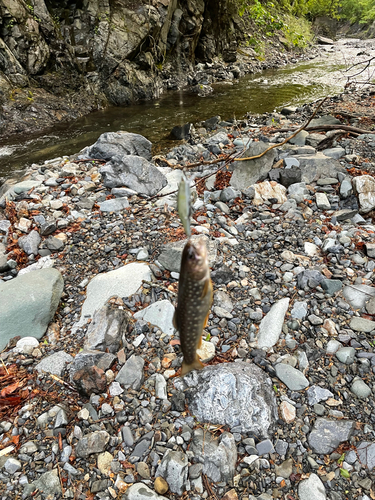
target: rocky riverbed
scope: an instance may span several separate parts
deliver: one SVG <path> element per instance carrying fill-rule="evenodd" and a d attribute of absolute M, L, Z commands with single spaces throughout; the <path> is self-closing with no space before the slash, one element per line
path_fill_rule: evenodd
<path fill-rule="evenodd" d="M 312 113 L 316 105 L 224 123 L 218 116 L 184 130 L 188 137 L 163 157 L 151 157 L 151 143 L 140 135 L 121 132 L 104 133 L 96 143 L 73 157 L 60 157 L 31 167 L 23 182 L 4 184 L 0 194 L 0 338 L 3 364 L 0 368 L 0 464 L 1 498 L 52 498 L 145 499 L 186 498 L 338 500 L 345 498 L 367 500 L 374 497 L 375 436 L 374 417 L 375 249 L 373 215 L 375 204 L 375 139 L 370 91 L 328 99 L 310 126 L 350 124 L 370 131 L 362 134 L 302 132 L 285 145 L 271 149 L 259 159 L 224 164 L 225 154 L 254 156 L 291 135 L 287 130 L 303 123 Z M 200 355 L 208 366 L 181 379 L 177 375 L 183 358 L 172 320 L 184 234 L 175 209 L 175 193 L 183 166 L 199 181 L 194 192 L 193 237 L 207 239 L 215 293 Z M 189 163 L 215 160 L 219 163 L 189 168 Z"/>

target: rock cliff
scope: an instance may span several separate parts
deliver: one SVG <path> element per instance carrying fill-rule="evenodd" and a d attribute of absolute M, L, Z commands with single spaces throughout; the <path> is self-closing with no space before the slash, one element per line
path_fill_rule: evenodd
<path fill-rule="evenodd" d="M 4 136 L 25 131 L 36 130 L 83 115 L 106 104 L 125 105 L 138 99 L 158 97 L 164 88 L 175 88 L 179 79 L 184 80 L 197 61 L 211 61 L 216 55 L 222 55 L 224 61 L 235 61 L 239 22 L 232 0 L 155 0 L 149 1 L 123 0 L 0 0 L 0 135 Z"/>

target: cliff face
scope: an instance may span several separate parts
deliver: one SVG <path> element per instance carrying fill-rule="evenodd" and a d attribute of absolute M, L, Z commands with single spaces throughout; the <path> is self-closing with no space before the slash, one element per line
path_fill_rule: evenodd
<path fill-rule="evenodd" d="M 0 121 L 0 134 L 4 136 L 30 129 L 30 124 L 34 122 L 36 128 L 79 116 L 108 103 L 124 105 L 138 99 L 157 97 L 164 88 L 173 88 L 178 74 L 183 78 L 198 60 L 207 62 L 220 53 L 227 61 L 236 60 L 236 30 L 234 9 L 231 0 L 154 0 L 147 2 L 132 0 L 0 0 Z"/>

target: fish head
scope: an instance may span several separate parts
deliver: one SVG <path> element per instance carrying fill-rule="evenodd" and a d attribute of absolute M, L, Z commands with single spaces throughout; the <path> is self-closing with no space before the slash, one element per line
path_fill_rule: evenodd
<path fill-rule="evenodd" d="M 207 248 L 204 242 L 199 240 L 194 242 L 189 241 L 185 246 L 183 254 L 182 261 L 185 264 L 187 272 L 196 280 L 200 280 L 206 277 L 209 269 L 208 266 Z"/>

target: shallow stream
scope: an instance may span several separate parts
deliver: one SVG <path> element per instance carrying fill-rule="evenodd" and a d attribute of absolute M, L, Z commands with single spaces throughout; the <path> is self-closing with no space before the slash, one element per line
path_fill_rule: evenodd
<path fill-rule="evenodd" d="M 112 107 L 92 113 L 68 125 L 57 127 L 50 133 L 34 137 L 22 137 L 0 143 L 0 182 L 10 176 L 20 176 L 26 165 L 60 156 L 73 154 L 95 141 L 104 132 L 122 130 L 142 134 L 155 144 L 161 146 L 166 145 L 167 138 L 173 126 L 191 122 L 198 122 L 219 114 L 223 120 L 243 117 L 247 112 L 256 113 L 272 112 L 288 105 L 296 106 L 329 95 L 333 95 L 343 90 L 348 75 L 357 71 L 357 67 L 347 71 L 353 64 L 375 55 L 375 40 L 360 41 L 352 40 L 341 40 L 332 47 L 326 46 L 322 47 L 320 56 L 310 61 L 246 76 L 235 82 L 213 84 L 214 92 L 206 97 L 200 97 L 187 91 L 168 92 L 158 100 L 139 103 L 124 108 Z M 361 75 L 361 79 L 366 79 L 367 73 Z"/>

